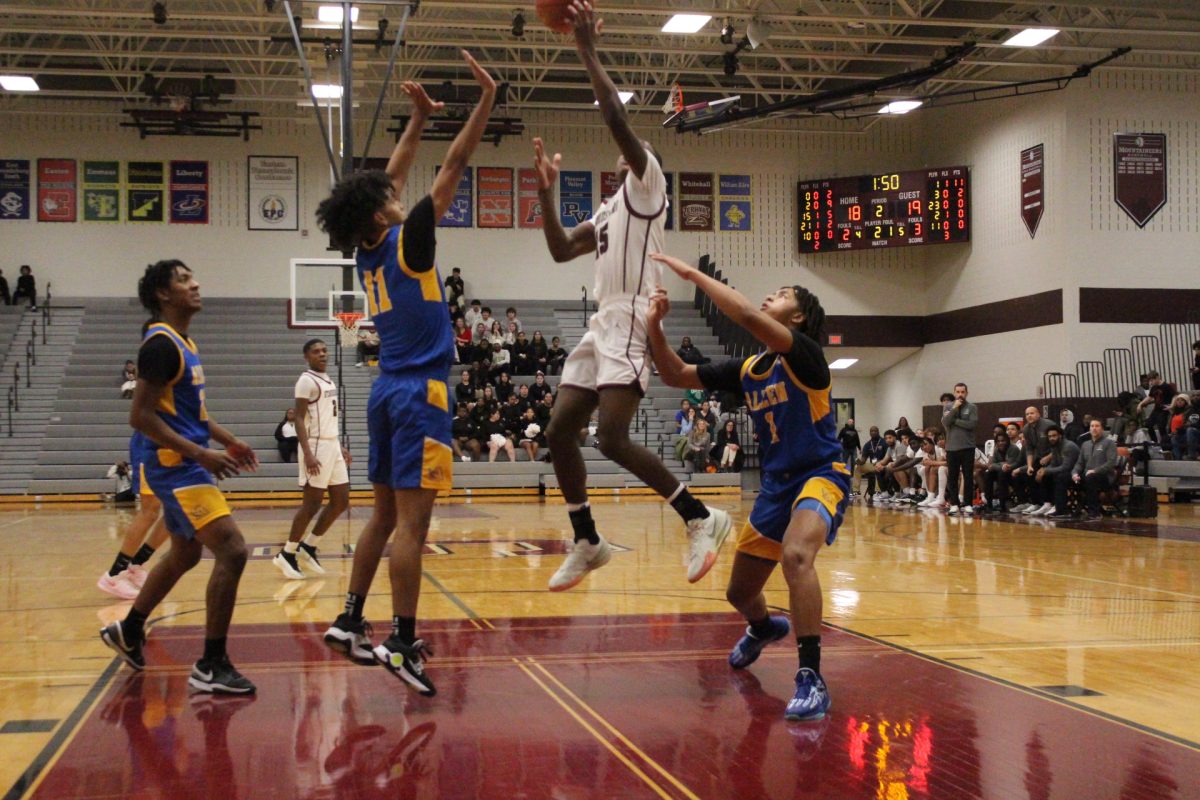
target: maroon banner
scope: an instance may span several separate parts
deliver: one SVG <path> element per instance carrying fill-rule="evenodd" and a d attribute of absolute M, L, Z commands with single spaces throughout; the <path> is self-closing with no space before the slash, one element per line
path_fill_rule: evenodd
<path fill-rule="evenodd" d="M 679 178 L 680 231 L 711 231 L 713 227 L 713 200 L 714 182 L 712 173 L 701 173 L 681 172 Z"/>
<path fill-rule="evenodd" d="M 1114 179 L 1115 201 L 1140 228 L 1144 227 L 1167 202 L 1167 169 L 1166 134 L 1144 133 L 1125 134 L 1117 133 L 1114 137 Z"/>
<path fill-rule="evenodd" d="M 601 202 L 603 203 L 616 194 L 622 185 L 618 179 L 618 173 L 614 172 L 601 172 Z"/>
<path fill-rule="evenodd" d="M 518 170 L 518 227 L 526 229 L 541 229 L 543 225 L 543 211 L 538 194 L 538 179 L 536 171 L 530 168 L 526 168 Z"/>
<path fill-rule="evenodd" d="M 479 228 L 513 228 L 513 172 L 512 168 L 480 167 L 477 172 L 477 224 Z"/>
<path fill-rule="evenodd" d="M 38 159 L 37 166 L 37 203 L 38 211 L 37 218 L 39 222 L 76 222 L 77 170 L 76 160 L 70 159 Z"/>
<path fill-rule="evenodd" d="M 1035 238 L 1044 210 L 1045 197 L 1044 192 L 1044 143 L 1021 151 L 1021 217 L 1031 237 Z"/>

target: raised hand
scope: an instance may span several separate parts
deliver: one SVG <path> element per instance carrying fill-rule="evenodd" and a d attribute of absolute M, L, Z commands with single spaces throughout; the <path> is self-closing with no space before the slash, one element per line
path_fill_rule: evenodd
<path fill-rule="evenodd" d="M 667 266 L 678 275 L 685 280 L 692 280 L 692 276 L 699 271 L 680 259 L 666 254 L 658 253 L 651 253 L 650 258 Z"/>
<path fill-rule="evenodd" d="M 444 102 L 436 102 L 431 100 L 421 85 L 413 81 L 404 81 L 401 86 L 403 92 L 409 97 L 413 104 L 415 112 L 427 117 L 442 110 L 444 106 Z"/>
<path fill-rule="evenodd" d="M 461 53 L 484 92 L 486 94 L 494 94 L 496 89 L 496 84 L 494 78 L 483 68 L 478 63 L 465 48 Z"/>
<path fill-rule="evenodd" d="M 568 19 L 571 23 L 578 50 L 593 50 L 603 27 L 603 20 L 595 16 L 592 4 L 587 0 L 575 0 L 566 10 Z"/>
<path fill-rule="evenodd" d="M 670 308 L 670 302 L 666 290 L 660 286 L 655 289 L 649 299 L 649 307 L 647 313 L 647 322 L 648 326 L 653 326 L 659 324 L 669 312 Z"/>
<path fill-rule="evenodd" d="M 536 136 L 533 141 L 535 154 L 534 167 L 538 175 L 539 189 L 547 190 L 553 188 L 559 175 L 561 160 L 561 154 L 555 153 L 552 160 L 546 157 L 543 141 Z"/>

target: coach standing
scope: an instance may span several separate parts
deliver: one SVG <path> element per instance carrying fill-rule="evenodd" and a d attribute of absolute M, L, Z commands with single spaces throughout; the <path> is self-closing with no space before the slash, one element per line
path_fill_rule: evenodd
<path fill-rule="evenodd" d="M 947 435 L 948 494 L 950 505 L 949 514 L 961 513 L 973 514 L 974 483 L 973 472 L 975 446 L 975 430 L 978 420 L 978 411 L 976 405 L 967 401 L 968 387 L 963 382 L 954 386 L 954 402 L 942 417 L 942 423 Z M 962 495 L 956 499 L 956 492 L 960 484 L 960 472 Z"/>

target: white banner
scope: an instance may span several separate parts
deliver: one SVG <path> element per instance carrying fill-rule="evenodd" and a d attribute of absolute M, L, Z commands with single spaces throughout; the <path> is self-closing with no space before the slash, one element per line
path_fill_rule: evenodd
<path fill-rule="evenodd" d="M 248 156 L 248 229 L 253 230 L 279 230 L 298 231 L 298 156 Z"/>

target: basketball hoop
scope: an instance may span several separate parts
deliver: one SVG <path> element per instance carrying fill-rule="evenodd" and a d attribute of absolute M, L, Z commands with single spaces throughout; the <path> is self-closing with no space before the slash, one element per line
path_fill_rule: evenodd
<path fill-rule="evenodd" d="M 684 102 L 682 89 L 679 83 L 675 83 L 670 91 L 667 99 L 662 108 L 662 112 L 669 115 L 681 112 L 684 108 Z"/>
<path fill-rule="evenodd" d="M 343 348 L 357 346 L 358 340 L 359 324 L 364 315 L 359 312 L 340 312 L 335 315 L 338 319 L 340 324 L 339 328 L 340 332 L 340 343 Z"/>

